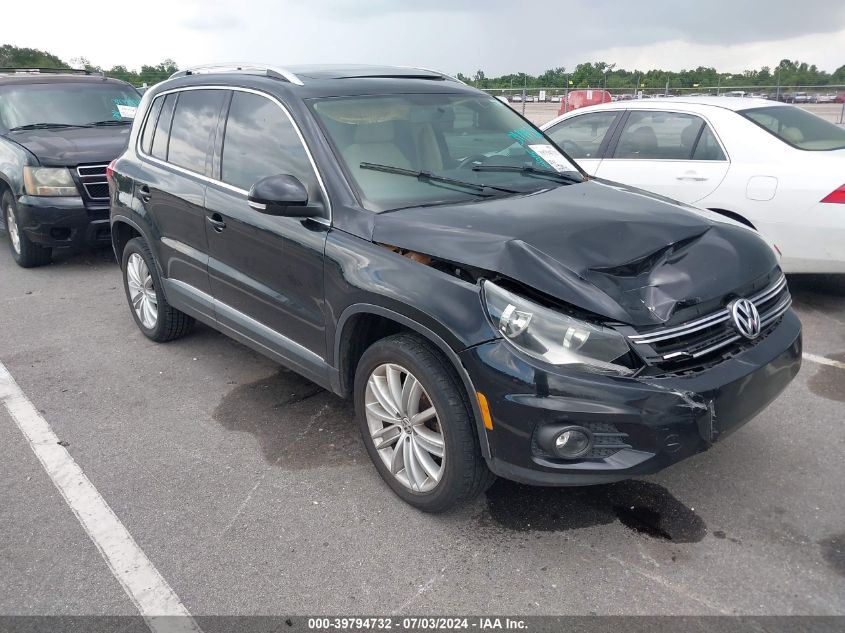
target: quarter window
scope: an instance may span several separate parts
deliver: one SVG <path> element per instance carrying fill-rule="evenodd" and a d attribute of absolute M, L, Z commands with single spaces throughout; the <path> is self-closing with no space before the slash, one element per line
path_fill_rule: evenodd
<path fill-rule="evenodd" d="M 221 179 L 226 183 L 248 191 L 255 182 L 267 176 L 283 174 L 292 175 L 301 180 L 308 190 L 310 200 L 320 200 L 317 181 L 304 147 L 292 123 L 276 103 L 262 96 L 251 93 L 235 91 L 231 102 L 224 136 L 221 166 Z"/>
<path fill-rule="evenodd" d="M 154 135 L 159 114 L 165 99 L 160 96 L 155 99 L 149 110 L 149 114 L 146 120 L 142 136 L 141 146 L 143 152 L 150 154 Z"/>
<path fill-rule="evenodd" d="M 151 155 L 162 160 L 166 160 L 172 118 L 177 95 L 176 93 L 170 93 L 164 100 L 155 128 L 154 138 L 152 144 Z"/>
<path fill-rule="evenodd" d="M 631 111 L 621 134 L 613 157 L 619 159 L 674 160 L 724 160 L 725 158 L 711 130 L 700 117 L 682 113 L 658 111 Z M 703 137 L 704 141 L 700 153 L 697 148 Z"/>
<path fill-rule="evenodd" d="M 200 174 L 205 174 L 207 163 L 210 164 L 210 158 L 221 106 L 228 93 L 224 90 L 187 90 L 180 92 L 173 117 L 167 161 L 173 164 Z"/>
<path fill-rule="evenodd" d="M 598 153 L 604 138 L 618 115 L 618 112 L 599 112 L 579 115 L 563 121 L 547 130 L 546 133 L 553 141 L 573 158 L 580 159 L 599 158 Z"/>

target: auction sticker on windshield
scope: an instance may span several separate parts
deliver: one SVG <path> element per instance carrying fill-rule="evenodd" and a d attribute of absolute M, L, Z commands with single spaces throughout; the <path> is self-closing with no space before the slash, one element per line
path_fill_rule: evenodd
<path fill-rule="evenodd" d="M 556 170 L 562 172 L 572 169 L 571 166 L 566 160 L 554 147 L 546 144 L 532 144 L 527 147 Z"/>

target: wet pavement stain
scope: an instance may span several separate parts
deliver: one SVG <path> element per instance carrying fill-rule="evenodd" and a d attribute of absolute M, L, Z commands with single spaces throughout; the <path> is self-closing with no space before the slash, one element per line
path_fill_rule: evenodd
<path fill-rule="evenodd" d="M 845 372 L 840 368 L 827 365 L 818 365 L 816 371 L 810 378 L 807 383 L 810 390 L 817 395 L 830 400 L 845 402 Z M 845 352 L 827 357 L 845 364 Z"/>
<path fill-rule="evenodd" d="M 819 542 L 823 556 L 833 570 L 841 576 L 845 577 L 845 533 L 841 533 L 830 537 Z"/>
<path fill-rule="evenodd" d="M 282 369 L 275 375 L 233 388 L 221 401 L 212 416 L 227 429 L 249 433 L 255 436 L 267 461 L 289 469 L 307 469 L 325 466 L 349 464 L 368 459 L 354 416 L 352 401 L 344 400 L 325 390 L 294 372 Z"/>
<path fill-rule="evenodd" d="M 563 531 L 609 524 L 618 521 L 633 531 L 652 537 L 679 543 L 692 543 L 701 541 L 707 534 L 706 524 L 695 512 L 674 498 L 664 487 L 654 483 L 634 480 L 602 485 L 565 488 L 544 488 L 527 486 L 499 479 L 487 492 L 487 515 L 481 522 L 520 532 L 541 531 Z"/>

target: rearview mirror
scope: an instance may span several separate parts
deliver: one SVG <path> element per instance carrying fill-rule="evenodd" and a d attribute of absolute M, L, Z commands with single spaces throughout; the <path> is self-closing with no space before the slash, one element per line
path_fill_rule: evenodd
<path fill-rule="evenodd" d="M 297 178 L 291 175 L 282 174 L 263 178 L 255 183 L 251 188 L 248 194 L 248 204 L 255 210 L 268 215 L 294 217 L 308 217 L 316 215 L 314 208 L 308 208 L 308 193 L 303 183 Z"/>

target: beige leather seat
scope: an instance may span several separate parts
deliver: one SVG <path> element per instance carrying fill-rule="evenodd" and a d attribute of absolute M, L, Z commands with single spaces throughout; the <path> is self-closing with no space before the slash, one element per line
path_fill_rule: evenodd
<path fill-rule="evenodd" d="M 402 177 L 396 175 L 360 168 L 360 164 L 364 162 L 408 169 L 412 169 L 412 165 L 397 146 L 395 125 L 393 121 L 356 125 L 353 137 L 353 142 L 342 151 L 353 177 L 358 181 L 362 189 L 376 191 L 387 189 L 395 189 L 398 184 L 396 179 Z"/>

